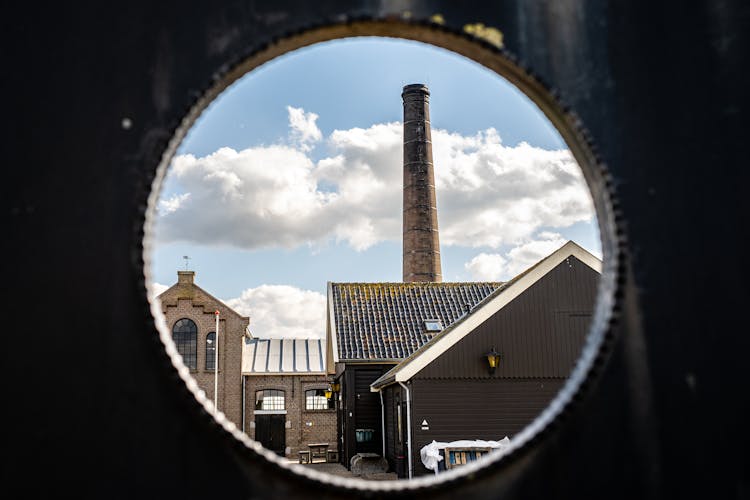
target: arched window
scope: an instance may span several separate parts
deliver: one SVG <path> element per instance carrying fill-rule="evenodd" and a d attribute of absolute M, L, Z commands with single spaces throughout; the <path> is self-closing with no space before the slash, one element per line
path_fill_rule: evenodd
<path fill-rule="evenodd" d="M 197 369 L 197 326 L 192 320 L 184 318 L 177 321 L 174 325 L 172 331 L 174 341 L 179 352 L 183 359 L 183 361 L 188 368 L 193 370 Z"/>
<path fill-rule="evenodd" d="M 283 390 L 267 389 L 256 391 L 256 399 L 255 410 L 285 410 L 285 393 Z"/>
<path fill-rule="evenodd" d="M 335 400 L 333 395 L 330 399 L 326 397 L 324 389 L 305 390 L 305 410 L 318 410 L 335 409 Z"/>
<path fill-rule="evenodd" d="M 216 368 L 216 332 L 210 332 L 206 335 L 205 350 L 205 370 L 210 371 L 214 371 Z"/>

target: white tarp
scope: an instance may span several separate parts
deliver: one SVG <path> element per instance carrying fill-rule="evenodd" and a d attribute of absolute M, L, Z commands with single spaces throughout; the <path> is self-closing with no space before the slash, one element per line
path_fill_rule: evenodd
<path fill-rule="evenodd" d="M 447 447 L 454 448 L 476 447 L 481 448 L 485 448 L 502 449 L 506 447 L 511 443 L 507 436 L 499 441 L 471 440 L 462 440 L 450 442 L 437 442 L 433 440 L 430 444 L 425 445 L 420 451 L 421 459 L 426 468 L 434 471 L 437 475 L 438 469 L 438 464 L 443 458 L 439 451 Z"/>

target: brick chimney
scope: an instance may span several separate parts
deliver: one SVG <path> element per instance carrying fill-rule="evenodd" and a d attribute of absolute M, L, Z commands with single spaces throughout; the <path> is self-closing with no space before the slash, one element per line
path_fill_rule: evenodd
<path fill-rule="evenodd" d="M 429 107 L 429 91 L 424 84 L 410 84 L 403 88 L 402 96 L 404 109 L 403 134 L 403 168 L 404 172 L 403 195 L 403 282 L 442 282 L 433 161 L 432 152 Z"/>
<path fill-rule="evenodd" d="M 194 281 L 195 271 L 178 271 L 178 283 L 185 285 L 193 285 Z"/>
<path fill-rule="evenodd" d="M 178 277 L 178 282 L 176 288 L 176 297 L 179 299 L 189 299 L 191 300 L 195 298 L 195 287 L 194 285 L 195 271 L 177 271 Z"/>

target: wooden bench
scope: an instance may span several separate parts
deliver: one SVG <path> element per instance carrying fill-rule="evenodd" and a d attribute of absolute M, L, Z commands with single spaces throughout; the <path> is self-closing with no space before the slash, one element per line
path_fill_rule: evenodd
<path fill-rule="evenodd" d="M 309 443 L 308 445 L 310 457 L 310 463 L 323 462 L 328 462 L 328 443 Z"/>

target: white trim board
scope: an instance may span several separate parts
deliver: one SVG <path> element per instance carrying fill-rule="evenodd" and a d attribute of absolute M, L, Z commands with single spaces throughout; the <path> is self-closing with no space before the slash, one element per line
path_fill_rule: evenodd
<path fill-rule="evenodd" d="M 379 379 L 383 380 L 394 377 L 391 381 L 384 384 L 379 384 L 377 379 L 371 386 L 371 391 L 376 392 L 380 389 L 373 386 L 377 384 L 381 387 L 395 383 L 408 381 L 419 372 L 497 312 L 517 297 L 570 256 L 575 257 L 598 273 L 601 273 L 602 262 L 596 257 L 572 241 L 568 241 L 566 244 L 533 266 L 513 280 L 494 297 L 463 320 L 436 337 Z"/>
<path fill-rule="evenodd" d="M 339 357 L 337 345 L 337 336 L 335 318 L 333 299 L 333 291 L 332 282 L 327 282 L 327 301 L 329 328 L 327 331 L 328 336 L 327 341 L 328 347 L 330 347 L 333 361 L 334 364 L 339 362 Z"/>

